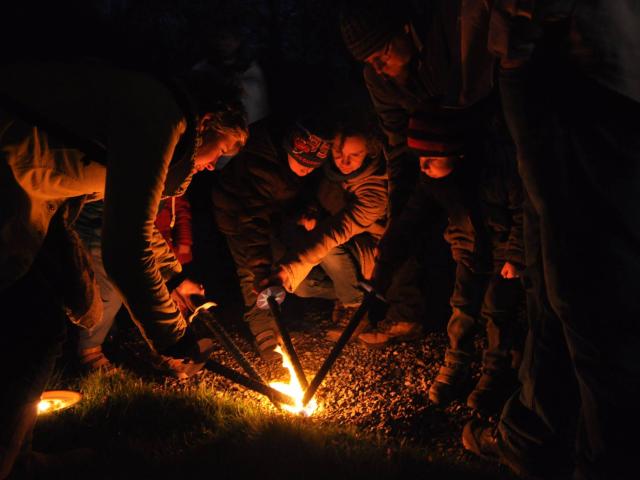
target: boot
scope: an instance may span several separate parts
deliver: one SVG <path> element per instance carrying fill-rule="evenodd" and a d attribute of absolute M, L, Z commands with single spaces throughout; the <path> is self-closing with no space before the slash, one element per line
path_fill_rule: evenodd
<path fill-rule="evenodd" d="M 444 362 L 429 390 L 429 398 L 431 402 L 442 407 L 446 406 L 459 395 L 462 388 L 469 377 L 470 371 L 471 355 L 464 351 L 458 350 L 446 349 Z"/>
<path fill-rule="evenodd" d="M 509 355 L 503 357 L 484 353 L 483 360 L 483 364 L 482 373 L 475 387 L 467 399 L 467 405 L 471 408 L 485 413 L 492 414 L 499 413 L 507 400 L 515 391 L 519 384 L 517 377 L 516 371 L 511 368 L 511 359 Z"/>
<path fill-rule="evenodd" d="M 80 367 L 83 373 L 88 374 L 95 372 L 101 372 L 108 376 L 115 374 L 118 370 L 116 366 L 105 356 L 101 345 L 98 346 L 79 350 L 78 354 L 80 363 Z"/>
<path fill-rule="evenodd" d="M 382 348 L 392 343 L 396 343 L 417 340 L 422 336 L 423 332 L 422 325 L 418 323 L 404 320 L 392 320 L 386 319 L 378 324 L 376 328 L 369 332 L 360 334 L 358 337 L 359 342 L 370 348 Z"/>
<path fill-rule="evenodd" d="M 340 337 L 342 333 L 359 307 L 359 305 L 353 306 L 344 306 L 341 304 L 336 304 L 332 316 L 335 326 L 329 329 L 326 334 L 326 339 L 332 342 L 336 342 Z M 367 314 L 361 320 L 350 339 L 351 342 L 358 338 L 359 334 L 365 331 L 370 326 Z"/>

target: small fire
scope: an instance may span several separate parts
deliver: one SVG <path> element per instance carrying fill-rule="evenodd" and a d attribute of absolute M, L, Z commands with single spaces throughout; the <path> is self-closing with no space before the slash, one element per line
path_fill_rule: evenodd
<path fill-rule="evenodd" d="M 282 351 L 281 347 L 277 346 L 275 351 L 281 354 L 283 359 L 283 366 L 289 371 L 290 377 L 290 383 L 276 382 L 271 382 L 270 386 L 277 390 L 290 396 L 296 401 L 296 405 L 294 406 L 283 404 L 282 408 L 289 412 L 306 416 L 311 416 L 316 410 L 318 406 L 317 401 L 313 397 L 306 406 L 302 406 L 302 400 L 304 395 L 304 391 L 301 386 L 290 359 L 286 353 Z"/>

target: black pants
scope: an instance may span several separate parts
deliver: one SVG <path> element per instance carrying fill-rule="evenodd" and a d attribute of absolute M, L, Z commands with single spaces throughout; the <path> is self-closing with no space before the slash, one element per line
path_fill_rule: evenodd
<path fill-rule="evenodd" d="M 477 274 L 461 263 L 457 265 L 454 291 L 451 297 L 452 313 L 447 326 L 451 349 L 472 352 L 474 334 L 484 326 L 487 333 L 487 347 L 485 354 L 486 367 L 498 369 L 508 367 L 511 363 L 511 350 L 518 347 L 518 326 L 517 322 L 518 310 L 522 300 L 522 288 L 518 279 L 503 279 L 500 274 L 501 264 L 493 274 Z"/>
<path fill-rule="evenodd" d="M 567 67 L 567 63 L 536 59 L 527 71 L 502 74 L 501 87 L 505 111 L 518 151 L 519 168 L 528 197 L 525 219 L 525 244 L 527 255 L 528 333 L 520 375 L 523 388 L 505 405 L 500 424 L 501 439 L 509 450 L 525 467 L 544 475 L 563 471 L 577 478 L 627 478 L 626 473 L 636 469 L 638 416 L 636 412 L 640 385 L 640 128 L 640 105 L 609 90 Z"/>

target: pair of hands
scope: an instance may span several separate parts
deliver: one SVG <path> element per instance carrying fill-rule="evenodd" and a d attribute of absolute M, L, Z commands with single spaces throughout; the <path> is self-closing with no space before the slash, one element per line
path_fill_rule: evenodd
<path fill-rule="evenodd" d="M 254 286 L 254 293 L 258 294 L 267 287 L 276 285 L 281 286 L 287 290 L 290 285 L 290 280 L 289 275 L 284 267 L 278 264 L 272 271 L 268 278 L 256 279 Z"/>
<path fill-rule="evenodd" d="M 315 229 L 317 225 L 317 221 L 315 218 L 304 215 L 300 217 L 296 223 L 301 226 L 307 231 L 311 231 Z"/>
<path fill-rule="evenodd" d="M 500 273 L 501 276 L 506 279 L 512 279 L 519 278 L 519 271 L 517 267 L 513 264 L 507 261 L 503 266 Z"/>

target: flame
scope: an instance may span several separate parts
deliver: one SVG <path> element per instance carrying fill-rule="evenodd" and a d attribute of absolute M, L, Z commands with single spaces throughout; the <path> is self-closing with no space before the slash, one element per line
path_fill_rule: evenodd
<path fill-rule="evenodd" d="M 302 400 L 304 395 L 304 391 L 301 386 L 290 359 L 286 353 L 282 350 L 280 346 L 277 346 L 275 351 L 281 354 L 283 367 L 284 367 L 289 371 L 290 377 L 290 383 L 276 382 L 271 382 L 270 386 L 275 389 L 292 397 L 297 404 L 294 406 L 283 404 L 282 408 L 287 411 L 297 414 L 301 414 L 305 416 L 310 416 L 315 412 L 318 407 L 317 401 L 313 397 L 306 406 L 302 406 Z"/>

